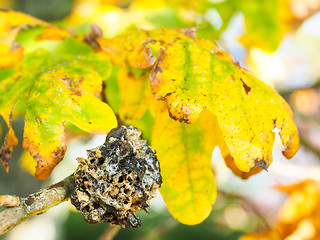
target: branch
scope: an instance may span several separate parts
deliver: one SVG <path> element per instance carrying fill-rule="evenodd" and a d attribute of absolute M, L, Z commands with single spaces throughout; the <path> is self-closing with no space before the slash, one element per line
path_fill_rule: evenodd
<path fill-rule="evenodd" d="M 70 194 L 69 191 L 69 186 L 71 175 L 60 182 L 56 184 L 52 185 L 46 189 L 40 190 L 39 192 L 32 194 L 25 198 L 19 198 L 20 202 L 19 206 L 8 208 L 0 212 L 0 235 L 5 233 L 28 218 L 45 212 L 51 208 L 69 199 Z"/>
<path fill-rule="evenodd" d="M 66 178 L 60 182 L 36 193 L 32 194 L 25 198 L 21 198 L 10 196 L 3 196 L 0 200 L 0 204 L 6 205 L 8 208 L 0 212 L 0 235 L 5 233 L 28 218 L 37 214 L 41 214 L 53 207 L 71 198 L 71 202 L 81 213 L 85 221 L 91 224 L 95 224 L 99 222 L 107 222 L 116 225 L 120 225 L 125 228 L 130 227 L 139 227 L 141 224 L 140 218 L 135 215 L 135 211 L 145 210 L 149 207 L 150 201 L 155 195 L 157 189 L 161 186 L 162 180 L 159 163 L 153 149 L 141 137 L 141 132 L 137 129 L 131 126 L 121 126 L 110 131 L 104 144 L 88 151 L 88 159 L 77 158 L 79 165 L 75 173 Z M 111 239 L 112 235 L 116 234 L 116 227 L 109 229 L 104 238 Z M 125 162 L 121 161 L 125 158 L 130 160 Z M 142 165 L 146 170 L 139 170 Z M 114 170 L 109 171 L 110 168 Z"/>

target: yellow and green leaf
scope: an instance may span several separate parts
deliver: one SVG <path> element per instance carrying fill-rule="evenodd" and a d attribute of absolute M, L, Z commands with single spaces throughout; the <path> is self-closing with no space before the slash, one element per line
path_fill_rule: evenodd
<path fill-rule="evenodd" d="M 39 40 L 43 39 L 50 40 L 61 40 L 67 37 L 73 35 L 66 30 L 53 25 L 46 22 L 33 17 L 24 13 L 8 10 L 0 9 L 0 68 L 8 68 L 12 67 L 16 65 L 22 60 L 23 56 L 23 48 L 17 44 L 15 42 L 16 37 L 20 30 L 30 27 L 40 26 L 44 27 L 44 31 L 42 33 L 38 38 Z"/>
<path fill-rule="evenodd" d="M 90 55 L 85 56 L 61 55 L 53 54 L 48 51 L 42 50 L 28 54 L 24 59 L 16 72 L 11 77 L 4 79 L 0 82 L 0 113 L 6 121 L 11 132 L 11 127 L 8 123 L 10 114 L 16 103 L 22 98 L 26 98 L 25 122 L 23 147 L 28 150 L 33 157 L 38 163 L 36 169 L 36 178 L 41 179 L 46 179 L 50 174 L 53 169 L 63 158 L 66 148 L 66 144 L 63 123 L 68 121 L 74 124 L 83 130 L 91 132 L 95 132 L 106 133 L 118 124 L 112 110 L 108 105 L 100 101 L 97 97 L 100 93 L 102 86 L 102 77 L 106 77 L 110 72 L 110 66 L 108 62 L 104 62 L 96 56 Z"/>
<path fill-rule="evenodd" d="M 141 118 L 149 107 L 150 103 L 150 98 L 152 97 L 151 92 L 150 84 L 148 80 L 149 75 L 142 71 L 140 76 L 136 76 L 133 72 L 128 71 L 123 68 L 119 70 L 117 78 L 121 94 L 121 101 L 119 111 L 119 117 L 126 123 L 131 124 Z"/>
<path fill-rule="evenodd" d="M 299 140 L 297 131 L 290 108 L 278 93 L 256 78 L 250 73 L 228 59 L 216 53 L 214 49 L 210 50 L 201 42 L 190 39 L 184 39 L 176 38 L 166 48 L 160 49 L 157 61 L 151 73 L 151 87 L 156 99 L 166 101 L 171 117 L 182 122 L 193 123 L 198 119 L 200 113 L 206 108 L 216 116 L 222 134 L 238 169 L 244 172 L 248 172 L 256 166 L 266 169 L 272 161 L 272 148 L 274 140 L 274 129 L 278 128 L 282 142 L 285 147 L 283 154 L 288 158 L 292 157 L 298 149 Z"/>
<path fill-rule="evenodd" d="M 204 165 L 211 173 L 211 151 L 215 146 L 219 146 L 227 166 L 238 176 L 245 179 L 267 168 L 272 161 L 272 148 L 276 131 L 279 131 L 282 142 L 285 147 L 283 154 L 288 158 L 293 157 L 299 146 L 299 140 L 297 131 L 290 108 L 278 93 L 262 82 L 257 79 L 248 71 L 233 63 L 233 59 L 219 48 L 215 43 L 195 37 L 194 29 L 162 29 L 147 31 L 138 30 L 112 39 L 98 39 L 102 52 L 112 59 L 113 63 L 122 67 L 118 78 L 121 94 L 120 117 L 126 121 L 135 120 L 142 116 L 145 109 L 149 109 L 155 121 L 154 130 L 152 136 L 152 144 L 158 153 L 164 178 L 164 184 L 161 192 L 171 213 L 181 222 L 188 224 L 194 224 L 203 220 L 210 210 L 205 207 L 198 211 L 194 204 L 199 200 L 203 206 L 208 206 L 210 200 L 198 196 L 192 185 L 194 181 L 192 171 L 196 171 Z M 145 69 L 144 74 L 151 68 L 150 78 L 151 89 L 157 101 L 152 100 L 149 93 L 145 90 L 149 83 L 146 77 L 136 76 L 129 69 L 133 68 Z M 192 148 L 192 143 L 190 136 L 195 139 L 202 154 Z M 166 111 L 166 105 L 170 116 L 177 122 L 170 120 Z M 209 177 L 203 179 L 210 186 Z M 120 49 L 123 45 L 131 47 Z M 155 58 L 155 63 L 149 60 Z M 131 106 L 129 102 L 137 103 Z M 201 187 L 199 194 L 203 193 Z M 208 172 L 203 176 L 209 176 Z M 162 101 L 167 103 L 163 106 Z"/>
<path fill-rule="evenodd" d="M 216 186 L 212 169 L 211 160 L 211 156 L 214 145 L 214 125 L 208 125 L 207 122 L 213 116 L 207 112 L 203 114 L 195 124 L 190 125 L 183 123 L 176 122 L 168 117 L 166 112 L 157 114 L 152 139 L 152 145 L 157 152 L 161 167 L 161 173 L 163 177 L 163 184 L 160 191 L 168 208 L 171 213 L 179 222 L 190 225 L 197 224 L 201 222 L 208 217 L 216 197 Z"/>

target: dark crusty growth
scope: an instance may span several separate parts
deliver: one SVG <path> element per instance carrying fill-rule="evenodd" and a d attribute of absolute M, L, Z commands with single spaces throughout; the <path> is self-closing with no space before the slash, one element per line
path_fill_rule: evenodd
<path fill-rule="evenodd" d="M 156 190 L 161 186 L 162 180 L 160 173 L 160 166 L 154 151 L 151 147 L 147 145 L 146 141 L 141 139 L 141 132 L 137 129 L 131 126 L 122 126 L 112 130 L 108 135 L 104 144 L 96 148 L 87 151 L 88 159 L 78 158 L 79 165 L 78 169 L 74 174 L 74 188 L 71 194 L 71 203 L 82 213 L 84 220 L 91 224 L 102 222 L 108 222 L 112 224 L 120 224 L 123 228 L 134 227 L 139 227 L 141 223 L 140 219 L 133 213 L 142 209 L 146 211 L 149 206 L 149 201 L 156 195 Z"/>

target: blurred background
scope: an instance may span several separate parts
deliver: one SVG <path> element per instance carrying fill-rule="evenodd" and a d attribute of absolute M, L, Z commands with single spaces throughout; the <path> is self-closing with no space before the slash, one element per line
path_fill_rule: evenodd
<path fill-rule="evenodd" d="M 80 35 L 89 32 L 92 23 L 98 24 L 102 29 L 105 37 L 113 37 L 132 29 L 174 28 L 196 26 L 199 37 L 215 41 L 241 65 L 254 73 L 257 77 L 273 87 L 286 99 L 292 108 L 301 139 L 301 147 L 297 154 L 289 161 L 280 154 L 283 148 L 278 137 L 274 145 L 274 161 L 266 172 L 262 172 L 246 180 L 238 179 L 225 165 L 218 148 L 213 151 L 212 164 L 218 188 L 218 195 L 211 214 L 204 222 L 196 226 L 188 226 L 178 223 L 168 212 L 160 194 L 151 203 L 150 214 L 140 213 L 143 225 L 138 229 L 121 229 L 113 239 L 210 239 L 229 240 L 236 239 L 246 233 L 270 229 L 275 224 L 279 209 L 288 196 L 278 191 L 274 186 L 296 183 L 309 178 L 320 181 L 320 89 L 319 81 L 320 67 L 320 0 L 201 0 L 197 1 L 179 0 L 59 0 L 18 0 L 14 1 L 0 0 L 0 7 L 25 12 L 38 18 L 55 23 Z M 104 142 L 105 136 L 68 132 L 68 149 L 64 159 L 53 172 L 49 180 L 44 182 L 34 179 L 28 159 L 21 146 L 23 130 L 23 118 L 16 118 L 13 125 L 19 140 L 19 145 L 14 152 L 10 165 L 10 171 L 6 173 L 4 167 L 0 166 L 0 194 L 10 194 L 25 196 L 62 179 L 71 174 L 77 167 L 76 157 L 86 157 L 86 150 L 100 145 Z M 70 203 L 66 202 L 50 210 L 45 214 L 31 218 L 0 238 L 9 240 L 32 239 L 62 240 L 103 239 L 103 233 L 109 228 L 108 224 L 88 225 Z M 6 124 L 0 119 L 0 134 L 2 142 L 7 130 Z M 22 42 L 24 38 L 23 32 L 18 37 Z M 291 238 L 298 240 L 319 238 Z"/>

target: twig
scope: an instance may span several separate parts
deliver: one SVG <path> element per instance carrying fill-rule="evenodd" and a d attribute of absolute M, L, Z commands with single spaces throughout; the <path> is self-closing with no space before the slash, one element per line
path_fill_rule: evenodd
<path fill-rule="evenodd" d="M 118 232 L 120 230 L 120 226 L 118 225 L 114 225 L 116 226 L 111 226 L 107 228 L 107 229 L 100 238 L 99 240 L 112 240 Z"/>
<path fill-rule="evenodd" d="M 0 212 L 0 235 L 5 233 L 28 218 L 33 216 L 37 214 L 41 214 L 45 212 L 51 208 L 69 199 L 69 186 L 71 175 L 60 182 L 56 184 L 52 185 L 46 189 L 40 190 L 39 192 L 32 194 L 25 198 L 20 198 L 20 202 L 19 206 L 8 208 Z"/>

